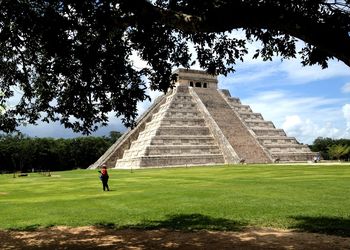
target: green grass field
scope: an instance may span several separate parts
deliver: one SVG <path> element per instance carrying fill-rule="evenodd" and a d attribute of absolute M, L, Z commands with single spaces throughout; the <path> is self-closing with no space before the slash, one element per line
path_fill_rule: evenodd
<path fill-rule="evenodd" d="M 154 169 L 128 171 L 110 170 L 110 192 L 103 192 L 96 170 L 79 170 L 63 172 L 53 172 L 51 178 L 34 173 L 26 177 L 13 178 L 12 175 L 0 175 L 0 229 L 29 229 L 59 225 L 77 226 L 90 225 L 101 225 L 119 228 L 152 228 L 193 229 L 238 230 L 245 227 L 266 227 L 298 229 L 308 231 L 350 236 L 350 165 L 323 166 L 309 165 L 301 166 L 241 165 L 236 166 Z"/>

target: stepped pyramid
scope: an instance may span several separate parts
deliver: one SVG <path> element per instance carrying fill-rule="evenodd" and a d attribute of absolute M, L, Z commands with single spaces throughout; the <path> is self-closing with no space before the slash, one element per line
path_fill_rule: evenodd
<path fill-rule="evenodd" d="M 158 97 L 147 111 L 138 119 L 136 128 L 128 131 L 89 168 L 96 168 L 103 164 L 113 168 L 137 168 L 223 164 L 244 162 L 249 163 L 269 163 L 277 161 L 286 162 L 304 161 L 311 160 L 314 155 L 307 146 L 301 144 L 293 137 L 287 137 L 285 132 L 281 129 L 277 129 L 271 121 L 265 121 L 261 114 L 253 112 L 248 105 L 243 105 L 238 98 L 231 97 L 228 90 L 218 90 L 217 85 L 217 77 L 207 74 L 203 71 L 179 69 L 174 72 L 178 75 L 175 87 L 165 95 Z"/>

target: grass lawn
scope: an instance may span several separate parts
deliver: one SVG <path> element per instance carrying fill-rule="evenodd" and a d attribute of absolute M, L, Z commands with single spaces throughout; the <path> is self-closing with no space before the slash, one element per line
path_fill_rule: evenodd
<path fill-rule="evenodd" d="M 135 228 L 155 228 L 235 230 L 248 226 L 299 229 L 308 231 L 350 236 L 350 165 L 323 166 L 311 165 L 300 166 L 241 165 L 233 166 L 158 169 L 136 170 L 132 171 L 110 170 L 110 192 L 103 192 L 96 170 L 80 170 L 61 172 L 53 172 L 51 178 L 34 173 L 26 177 L 14 178 L 10 175 L 0 175 L 0 229 L 27 229 L 57 225 L 79 226 L 88 225 L 103 225 L 118 228 L 130 227 Z"/>

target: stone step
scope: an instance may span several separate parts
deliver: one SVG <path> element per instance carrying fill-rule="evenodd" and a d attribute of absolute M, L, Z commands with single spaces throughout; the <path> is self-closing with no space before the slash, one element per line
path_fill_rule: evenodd
<path fill-rule="evenodd" d="M 184 117 L 178 118 L 168 117 L 164 117 L 161 123 L 162 125 L 167 126 L 206 126 L 204 118 L 196 117 L 192 117 L 182 118 Z"/>
<path fill-rule="evenodd" d="M 175 109 L 190 108 L 190 109 L 192 108 L 196 108 L 196 104 L 192 101 L 193 102 L 168 102 L 161 105 L 160 110 L 171 108 Z"/>
<path fill-rule="evenodd" d="M 169 108 L 172 109 L 197 109 L 196 106 L 197 105 L 193 102 L 183 102 L 185 103 L 180 102 L 178 103 L 174 102 L 170 104 Z"/>
<path fill-rule="evenodd" d="M 272 156 L 275 160 L 278 159 L 278 161 L 285 162 L 303 162 L 312 160 L 316 153 L 308 151 L 310 152 L 301 152 L 293 153 L 295 152 L 284 153 L 286 152 L 275 153 L 271 154 Z"/>
<path fill-rule="evenodd" d="M 130 159 L 126 160 L 118 160 L 117 163 L 116 168 L 129 168 L 137 166 L 142 167 L 140 168 L 147 167 L 153 167 L 176 166 L 186 166 L 201 165 L 205 165 L 224 164 L 224 159 L 222 154 L 210 154 L 208 155 L 164 155 L 144 156 Z"/>
<path fill-rule="evenodd" d="M 178 118 L 174 117 L 163 117 L 159 116 L 157 117 L 146 124 L 145 129 L 151 129 L 156 126 L 202 126 L 206 126 L 205 119 L 199 116 L 179 117 Z"/>
<path fill-rule="evenodd" d="M 258 139 L 263 145 L 278 144 L 285 144 L 289 145 L 294 144 L 299 144 L 295 138 L 294 137 L 278 136 L 262 136 L 264 137 L 259 136 Z"/>
<path fill-rule="evenodd" d="M 262 120 L 263 120 L 263 118 L 261 114 L 260 113 L 246 112 L 238 111 L 240 112 L 237 112 L 240 117 L 245 120 L 249 119 Z"/>
<path fill-rule="evenodd" d="M 286 136 L 286 135 L 283 129 L 267 128 L 251 128 L 257 136 L 264 136 L 268 135 L 275 136 Z"/>
<path fill-rule="evenodd" d="M 296 140 L 295 137 L 284 136 L 280 136 L 276 135 L 278 136 L 262 135 L 264 136 L 258 136 L 258 138 L 263 140 L 267 139 L 276 140 L 288 139 L 289 140 Z"/>
<path fill-rule="evenodd" d="M 249 105 L 244 105 L 240 104 L 230 103 L 230 107 L 234 110 L 238 112 L 247 112 L 251 113 L 252 111 Z"/>
<path fill-rule="evenodd" d="M 189 111 L 190 110 L 173 109 L 169 109 L 165 115 L 165 117 L 173 117 L 192 118 L 190 117 L 196 118 L 200 118 L 202 117 L 201 113 L 197 110 L 193 110 Z"/>
<path fill-rule="evenodd" d="M 209 135 L 210 133 L 209 128 L 200 126 L 187 127 L 179 126 L 163 126 L 157 129 L 156 135 Z"/>
<path fill-rule="evenodd" d="M 244 119 L 246 123 L 247 122 L 258 122 L 256 123 L 265 122 L 272 122 L 270 121 L 259 119 Z M 255 114 L 260 114 L 258 113 L 252 113 Z"/>
<path fill-rule="evenodd" d="M 157 135 L 159 136 L 150 137 L 144 140 L 136 140 L 132 142 L 130 148 L 139 147 L 143 145 L 143 144 L 148 145 L 146 144 L 153 145 L 216 145 L 215 142 L 214 138 L 210 135 Z"/>
<path fill-rule="evenodd" d="M 156 136 L 150 137 L 140 140 L 139 139 L 132 142 L 130 148 L 140 147 L 143 145 L 215 145 L 215 142 L 213 137 L 209 135 L 163 135 L 161 136 Z"/>
<path fill-rule="evenodd" d="M 214 145 L 215 143 L 214 138 L 211 136 L 201 136 L 181 135 L 175 135 L 171 136 L 157 136 L 151 139 L 151 145 Z"/>
<path fill-rule="evenodd" d="M 172 101 L 173 102 L 178 103 L 176 102 L 187 103 L 193 103 L 193 99 L 191 98 L 177 97 L 179 98 L 175 97 L 174 97 Z"/>
<path fill-rule="evenodd" d="M 265 145 L 265 146 L 271 154 L 276 153 L 284 152 L 286 153 L 303 152 L 310 152 L 310 149 L 305 145 L 296 144 L 292 145 L 280 145 L 282 144 L 276 145 L 277 144 L 273 145 Z"/>
<path fill-rule="evenodd" d="M 231 101 L 229 100 L 231 108 L 232 106 L 235 107 L 241 107 L 250 108 L 250 106 L 245 104 L 238 103 L 235 101 Z"/>
<path fill-rule="evenodd" d="M 181 108 L 169 107 L 167 111 L 167 113 L 169 112 L 173 112 L 180 113 L 178 112 L 184 113 L 182 112 L 191 113 L 197 113 L 199 112 L 197 108 L 195 107 L 190 107 L 184 108 L 186 107 Z"/>
<path fill-rule="evenodd" d="M 231 105 L 232 104 L 241 104 L 241 102 L 239 98 L 233 97 L 229 97 L 228 99 Z"/>
<path fill-rule="evenodd" d="M 171 108 L 169 107 L 166 109 L 161 110 L 152 116 L 152 120 L 154 119 L 158 119 L 164 117 L 170 117 L 185 118 L 189 118 L 193 117 L 195 118 L 202 117 L 202 116 L 196 107 L 186 108 Z"/>
<path fill-rule="evenodd" d="M 164 139 L 159 139 L 156 137 L 145 140 L 140 140 L 134 141 L 129 149 L 124 151 L 123 158 L 130 158 L 139 156 L 144 155 L 162 155 L 182 154 L 186 155 L 191 154 L 219 154 L 220 150 L 217 145 L 214 144 L 213 138 L 204 137 L 202 138 L 207 140 L 211 139 L 212 144 L 199 144 L 202 140 L 196 140 L 194 136 L 191 136 L 194 138 L 186 140 L 185 137 L 181 140 L 172 139 L 175 144 L 161 144 L 161 142 L 164 142 Z M 182 144 L 181 141 L 187 142 L 189 144 Z M 195 142 L 194 144 L 190 144 L 191 142 Z M 170 143 L 170 140 L 166 141 Z M 164 138 L 164 136 L 160 137 Z"/>
<path fill-rule="evenodd" d="M 267 148 L 279 147 L 282 148 L 310 148 L 306 145 L 302 144 L 283 144 L 273 143 L 275 144 L 269 144 L 264 146 Z"/>
<path fill-rule="evenodd" d="M 158 155 L 199 155 L 216 154 L 220 154 L 220 150 L 217 145 L 150 145 L 152 146 L 148 146 L 145 152 L 146 157 L 147 156 Z"/>
<path fill-rule="evenodd" d="M 173 96 L 172 100 L 178 102 L 193 102 L 193 99 L 191 95 L 187 94 L 177 94 Z"/>
<path fill-rule="evenodd" d="M 246 125 L 250 127 L 261 128 L 275 128 L 274 124 L 270 121 L 258 120 L 245 120 L 245 123 L 248 124 Z"/>
<path fill-rule="evenodd" d="M 189 93 L 188 88 L 183 90 L 186 90 L 184 91 L 176 91 L 174 96 L 183 97 L 187 97 L 191 96 Z M 177 90 L 180 90 L 178 87 Z"/>

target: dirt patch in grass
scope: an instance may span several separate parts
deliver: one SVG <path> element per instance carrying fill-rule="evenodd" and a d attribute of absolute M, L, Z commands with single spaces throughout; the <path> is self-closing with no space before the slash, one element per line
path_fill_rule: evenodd
<path fill-rule="evenodd" d="M 33 231 L 0 231 L 0 240 L 1 244 L 0 249 L 186 249 L 190 250 L 197 249 L 213 249 L 217 250 L 226 249 L 315 249 L 319 250 L 326 249 L 350 249 L 350 238 L 320 234 L 279 230 L 269 229 L 247 229 L 237 232 L 227 232 L 209 231 L 205 230 L 190 232 L 164 229 L 158 230 L 138 230 L 132 229 L 118 230 L 96 227 L 82 227 L 72 228 L 60 226 L 50 228 L 40 229 Z"/>

